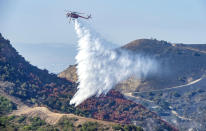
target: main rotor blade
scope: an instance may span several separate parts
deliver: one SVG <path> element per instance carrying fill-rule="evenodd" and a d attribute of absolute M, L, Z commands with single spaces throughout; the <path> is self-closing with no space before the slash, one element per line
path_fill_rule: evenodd
<path fill-rule="evenodd" d="M 81 14 L 86 14 L 84 13 L 76 12 L 72 12 L 72 13 Z"/>

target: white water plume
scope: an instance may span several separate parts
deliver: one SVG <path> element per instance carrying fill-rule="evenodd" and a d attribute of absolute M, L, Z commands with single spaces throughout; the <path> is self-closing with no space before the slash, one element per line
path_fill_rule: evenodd
<path fill-rule="evenodd" d="M 113 44 L 106 41 L 99 36 L 95 32 L 88 29 L 80 22 L 76 20 L 75 23 L 75 30 L 77 34 L 79 39 L 78 44 L 78 53 L 76 57 L 77 67 L 77 72 L 79 85 L 77 86 L 78 90 L 70 102 L 70 104 L 75 104 L 75 106 L 79 105 L 85 100 L 92 96 L 99 96 L 102 94 L 106 95 L 116 84 L 124 80 L 133 75 L 140 79 L 148 75 L 157 71 L 157 63 L 154 59 L 144 56 L 140 54 L 134 54 L 128 51 L 118 48 L 113 48 Z"/>

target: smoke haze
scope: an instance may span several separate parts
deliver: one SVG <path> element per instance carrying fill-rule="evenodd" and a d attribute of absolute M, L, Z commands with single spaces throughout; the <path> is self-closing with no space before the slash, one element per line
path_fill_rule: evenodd
<path fill-rule="evenodd" d="M 77 67 L 77 72 L 79 85 L 77 86 L 78 90 L 70 102 L 70 104 L 74 104 L 77 106 L 87 99 L 92 96 L 99 96 L 102 94 L 106 95 L 116 84 L 126 79 L 132 75 L 140 79 L 145 77 L 150 74 L 157 72 L 158 64 L 156 60 L 140 54 L 134 54 L 128 51 L 118 48 L 114 48 L 114 45 L 112 43 L 108 42 L 102 38 L 96 33 L 92 31 L 81 22 L 76 20 L 75 23 L 75 30 L 79 39 L 78 44 L 78 53 L 76 57 Z"/>

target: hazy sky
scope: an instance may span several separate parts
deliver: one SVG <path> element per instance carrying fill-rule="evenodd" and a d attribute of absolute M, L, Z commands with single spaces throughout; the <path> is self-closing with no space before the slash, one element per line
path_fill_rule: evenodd
<path fill-rule="evenodd" d="M 175 43 L 202 43 L 206 44 L 206 0 L 128 0 L 130 1 L 122 0 L 63 0 L 0 0 L 0 32 L 5 38 L 9 39 L 15 48 L 28 60 L 35 65 L 41 66 L 45 63 L 50 62 L 50 64 L 44 66 L 52 72 L 58 72 L 63 69 L 54 70 L 51 65 L 57 63 L 61 64 L 64 63 L 64 68 L 69 64 L 74 64 L 74 52 L 72 47 L 71 51 L 68 45 L 65 49 L 63 44 L 68 44 L 75 45 L 77 42 L 77 38 L 73 28 L 73 23 L 69 24 L 68 19 L 65 18 L 66 10 L 84 12 L 93 16 L 92 20 L 88 21 L 93 28 L 109 41 L 121 45 L 125 44 L 133 40 L 143 38 L 155 38 L 160 40 L 164 40 Z M 57 50 L 56 52 L 51 52 L 50 49 L 54 50 L 53 46 L 63 43 Z M 65 63 L 65 59 L 62 58 L 63 55 L 70 57 L 72 56 L 72 60 Z M 33 48 L 36 43 L 37 45 L 36 51 L 29 48 Z M 52 61 L 48 61 L 52 56 L 56 58 Z M 42 52 L 43 53 L 38 53 L 40 47 Z M 24 46 L 29 44 L 32 46 Z M 44 53 L 49 55 L 41 55 Z M 48 44 L 45 46 L 42 44 Z"/>
<path fill-rule="evenodd" d="M 206 43 L 206 4 L 205 0 L 128 0 L 130 1 L 122 0 L 68 0 L 0 0 L 0 32 L 14 43 L 76 43 L 76 38 L 72 24 L 69 24 L 65 16 L 65 10 L 68 10 L 84 12 L 89 14 L 91 13 L 93 18 L 90 22 L 93 27 L 106 38 L 113 42 L 121 45 L 133 40 L 141 38 L 151 38 L 151 37 L 172 42 L 197 43 Z"/>

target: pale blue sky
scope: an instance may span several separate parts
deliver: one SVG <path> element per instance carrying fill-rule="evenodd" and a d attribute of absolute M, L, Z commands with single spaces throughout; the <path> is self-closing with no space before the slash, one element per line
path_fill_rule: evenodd
<path fill-rule="evenodd" d="M 56 45 L 60 43 L 76 45 L 77 39 L 73 28 L 73 25 L 69 23 L 65 16 L 65 10 L 84 12 L 92 15 L 93 19 L 89 21 L 90 25 L 105 38 L 110 41 L 117 44 L 122 45 L 136 39 L 145 38 L 156 38 L 160 40 L 164 40 L 175 43 L 202 43 L 206 44 L 206 0 L 128 0 L 130 1 L 122 0 L 66 0 L 0 0 L 0 31 L 2 35 L 11 41 L 21 54 L 26 55 L 27 59 L 33 64 L 38 65 L 42 65 L 41 61 L 36 58 L 36 62 L 34 62 L 33 58 L 35 54 L 29 52 L 29 45 L 26 49 L 24 44 L 38 44 L 39 49 L 41 47 L 41 43 L 52 45 Z M 69 54 L 70 50 L 65 51 L 65 55 Z M 45 47 L 45 53 L 50 51 Z M 46 57 L 41 57 L 39 54 L 39 58 L 46 59 Z M 68 64 L 72 64 L 75 62 L 68 62 Z M 52 72 L 58 72 L 51 69 Z M 58 56 L 58 52 L 54 55 Z M 62 55 L 58 57 L 61 59 Z M 57 61 L 50 62 L 56 63 Z M 58 48 L 60 52 L 62 50 Z"/>
<path fill-rule="evenodd" d="M 206 43 L 206 4 L 205 0 L 132 0 L 128 1 L 124 0 L 87 0 L 89 1 L 83 0 L 0 0 L 0 32 L 14 43 L 76 43 L 76 37 L 71 23 L 70 25 L 65 17 L 65 10 L 69 10 L 91 13 L 93 18 L 90 22 L 93 27 L 101 34 L 113 42 L 121 45 L 133 40 L 141 38 L 152 38 L 150 37 L 173 42 L 196 43 Z"/>

